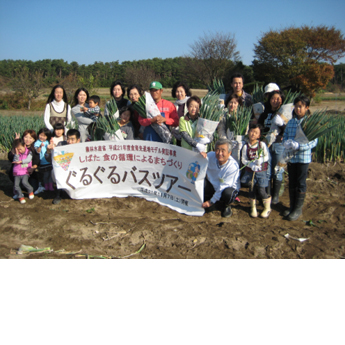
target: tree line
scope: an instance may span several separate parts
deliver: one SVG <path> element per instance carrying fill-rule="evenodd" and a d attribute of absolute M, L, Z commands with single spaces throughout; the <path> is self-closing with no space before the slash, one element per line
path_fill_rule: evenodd
<path fill-rule="evenodd" d="M 345 40 L 343 34 L 334 27 L 320 26 L 315 27 L 303 26 L 298 28 L 294 27 L 278 30 L 271 30 L 263 35 L 254 46 L 254 59 L 251 65 L 247 66 L 241 62 L 234 33 L 219 33 L 205 34 L 190 45 L 190 52 L 185 56 L 164 59 L 158 58 L 134 61 L 120 61 L 105 62 L 97 61 L 90 65 L 80 64 L 75 61 L 69 63 L 61 59 L 46 59 L 37 61 L 17 60 L 0 60 L 0 86 L 3 90 L 6 87 L 22 94 L 28 102 L 29 108 L 32 99 L 36 98 L 40 89 L 60 83 L 70 89 L 82 86 L 87 88 L 104 87 L 109 87 L 114 80 L 121 80 L 125 85 L 138 84 L 146 90 L 152 80 L 160 80 L 164 87 L 172 87 L 175 82 L 182 80 L 188 83 L 191 88 L 205 88 L 212 83 L 214 79 L 222 79 L 226 89 L 230 89 L 231 76 L 235 71 L 244 74 L 246 90 L 250 92 L 253 85 L 257 83 L 264 85 L 270 82 L 275 82 L 283 88 L 303 92 L 309 96 L 314 96 L 316 91 L 325 87 L 330 83 L 344 89 L 344 64 L 335 65 L 336 61 L 345 55 Z"/>

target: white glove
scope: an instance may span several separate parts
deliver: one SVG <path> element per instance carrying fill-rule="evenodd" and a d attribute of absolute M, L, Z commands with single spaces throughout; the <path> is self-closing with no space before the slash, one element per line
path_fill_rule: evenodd
<path fill-rule="evenodd" d="M 291 143 L 291 148 L 296 151 L 299 150 L 299 143 L 297 142 L 292 140 Z"/>
<path fill-rule="evenodd" d="M 196 138 L 196 141 L 201 144 L 206 144 L 210 143 L 210 139 L 206 137 L 200 137 Z"/>
<path fill-rule="evenodd" d="M 250 169 L 254 171 L 254 167 L 256 167 L 258 166 L 254 163 L 256 162 L 250 162 L 248 166 Z"/>
<path fill-rule="evenodd" d="M 206 150 L 206 145 L 199 143 L 197 143 L 196 148 L 200 153 L 203 152 L 207 151 Z"/>
<path fill-rule="evenodd" d="M 280 116 L 278 115 L 274 116 L 274 117 L 272 121 L 272 124 L 274 124 L 279 127 L 284 126 L 285 123 L 284 122 Z"/>
<path fill-rule="evenodd" d="M 293 140 L 291 139 L 287 139 L 289 140 L 284 141 L 283 145 L 286 149 L 290 149 L 292 145 Z"/>
<path fill-rule="evenodd" d="M 256 161 L 255 159 L 255 163 L 257 166 L 261 166 L 264 162 L 264 159 L 265 158 L 262 157 L 258 158 Z"/>
<path fill-rule="evenodd" d="M 257 172 L 261 170 L 261 166 L 255 165 L 251 168 L 253 170 L 251 171 Z"/>

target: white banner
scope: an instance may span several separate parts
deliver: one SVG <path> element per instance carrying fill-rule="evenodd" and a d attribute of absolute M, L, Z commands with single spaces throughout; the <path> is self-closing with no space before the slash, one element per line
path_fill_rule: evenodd
<path fill-rule="evenodd" d="M 205 212 L 201 206 L 203 202 L 203 186 L 208 162 L 198 153 L 180 147 L 162 143 L 136 140 L 129 140 L 120 142 L 104 141 L 87 142 L 56 147 L 53 152 L 53 167 L 58 189 L 63 189 L 74 199 L 102 198 L 134 196 L 144 198 L 150 201 L 154 201 L 186 215 L 202 216 Z"/>

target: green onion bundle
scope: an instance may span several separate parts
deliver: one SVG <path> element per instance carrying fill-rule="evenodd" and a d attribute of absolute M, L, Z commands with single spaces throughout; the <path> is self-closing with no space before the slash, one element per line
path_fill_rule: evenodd
<path fill-rule="evenodd" d="M 258 85 L 259 84 L 255 84 L 253 91 L 252 98 L 253 96 L 253 103 L 263 103 L 264 101 L 264 91 L 263 87 Z"/>
<path fill-rule="evenodd" d="M 221 117 L 225 113 L 225 109 L 219 105 L 219 97 L 217 93 L 213 91 L 213 92 L 207 94 L 202 100 L 202 104 L 200 110 L 200 117 L 211 121 L 219 121 Z"/>
<path fill-rule="evenodd" d="M 305 116 L 301 124 L 301 127 L 305 135 L 310 142 L 315 139 L 323 136 L 335 128 L 340 124 L 340 121 L 335 121 L 331 122 L 332 118 L 326 116 L 326 110 L 321 110 Z"/>
<path fill-rule="evenodd" d="M 146 107 L 146 99 L 145 94 L 141 96 L 137 102 L 132 104 L 132 108 L 138 112 L 141 117 L 146 118 L 147 118 Z"/>
<path fill-rule="evenodd" d="M 118 119 L 111 116 L 107 117 L 105 116 L 101 116 L 103 117 L 99 117 L 96 123 L 96 129 L 95 133 L 94 140 L 101 140 L 103 139 L 103 135 L 106 133 L 110 135 L 115 135 L 121 140 L 124 138 L 119 138 L 116 132 L 120 129 L 120 126 L 117 120 Z"/>
<path fill-rule="evenodd" d="M 225 94 L 226 93 L 223 81 L 221 80 L 214 79 L 212 85 L 208 85 L 208 89 L 209 93 L 215 93 L 219 95 L 221 94 Z"/>
<path fill-rule="evenodd" d="M 290 89 L 285 97 L 285 99 L 283 103 L 284 104 L 286 104 L 293 103 L 296 97 L 297 98 L 300 94 L 300 92 L 292 92 Z"/>
<path fill-rule="evenodd" d="M 118 110 L 117 104 L 115 98 L 111 98 L 111 100 L 106 103 L 106 107 L 107 107 L 109 113 L 109 117 L 114 117 L 114 116 Z"/>
<path fill-rule="evenodd" d="M 227 115 L 226 122 L 227 129 L 228 129 L 236 135 L 245 135 L 247 131 L 252 114 L 252 108 L 250 107 L 244 107 L 238 106 L 237 111 L 230 115 Z"/>

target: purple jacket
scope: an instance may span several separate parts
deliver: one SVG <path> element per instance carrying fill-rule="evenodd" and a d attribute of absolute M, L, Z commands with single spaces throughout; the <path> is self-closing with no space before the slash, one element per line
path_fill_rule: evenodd
<path fill-rule="evenodd" d="M 32 167 L 32 152 L 27 148 L 26 147 L 25 153 L 17 155 L 14 156 L 14 158 L 13 162 L 19 161 L 23 161 L 22 162 L 21 164 L 12 164 L 14 165 L 13 170 L 13 176 L 18 176 L 29 175 L 27 170 Z"/>

